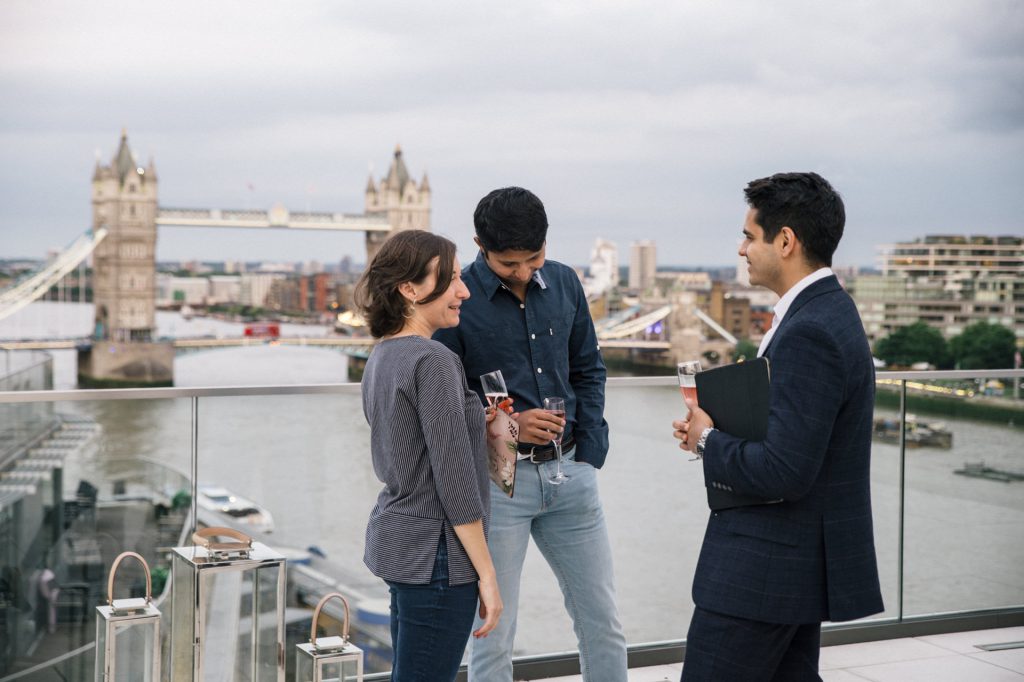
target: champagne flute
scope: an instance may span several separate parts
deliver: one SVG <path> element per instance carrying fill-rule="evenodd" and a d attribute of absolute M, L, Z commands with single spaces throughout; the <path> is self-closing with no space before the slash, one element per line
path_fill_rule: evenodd
<path fill-rule="evenodd" d="M 508 397 L 508 391 L 500 369 L 481 375 L 480 378 L 482 389 L 490 409 L 497 409 L 499 404 Z"/>
<path fill-rule="evenodd" d="M 688 361 L 677 363 L 677 373 L 680 390 L 684 400 L 689 399 L 696 403 L 698 399 L 697 392 L 695 375 L 703 370 L 699 361 Z"/>
<path fill-rule="evenodd" d="M 552 442 L 556 450 L 556 473 L 549 477 L 548 482 L 554 485 L 559 485 L 569 480 L 571 478 L 564 473 L 562 466 L 562 433 L 553 434 Z M 564 399 L 560 397 L 548 397 L 543 399 L 543 410 L 560 418 L 565 419 L 565 406 Z"/>
<path fill-rule="evenodd" d="M 696 404 L 698 399 L 695 374 L 703 371 L 699 361 L 694 360 L 677 363 L 677 373 L 680 390 L 684 400 L 689 399 Z M 693 461 L 700 458 L 694 458 L 690 461 Z"/>

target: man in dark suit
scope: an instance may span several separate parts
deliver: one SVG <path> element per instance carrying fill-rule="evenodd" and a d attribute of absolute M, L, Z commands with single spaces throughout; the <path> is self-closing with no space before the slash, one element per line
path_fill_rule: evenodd
<path fill-rule="evenodd" d="M 694 612 L 687 639 L 682 681 L 817 681 L 821 622 L 857 619 L 882 610 L 871 515 L 869 470 L 874 394 L 874 367 L 865 332 L 854 304 L 829 267 L 846 220 L 842 199 L 826 180 L 814 173 L 783 173 L 750 182 L 744 192 L 749 205 L 739 254 L 747 259 L 751 284 L 765 286 L 780 295 L 773 324 L 758 352 L 769 359 L 771 377 L 767 436 L 760 442 L 746 441 L 716 429 L 708 414 L 688 401 L 688 419 L 672 422 L 681 448 L 702 457 L 706 485 L 777 502 L 722 510 L 711 513 L 693 583 Z"/>

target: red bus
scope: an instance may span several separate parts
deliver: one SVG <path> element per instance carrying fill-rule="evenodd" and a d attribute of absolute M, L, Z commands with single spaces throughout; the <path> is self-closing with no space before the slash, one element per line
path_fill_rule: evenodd
<path fill-rule="evenodd" d="M 248 324 L 244 327 L 244 336 L 255 338 L 278 338 L 280 335 L 280 327 L 278 323 L 274 322 L 261 322 Z"/>

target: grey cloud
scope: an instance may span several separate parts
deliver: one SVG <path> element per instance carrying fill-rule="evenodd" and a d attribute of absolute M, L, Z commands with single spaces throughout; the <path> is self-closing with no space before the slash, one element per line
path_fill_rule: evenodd
<path fill-rule="evenodd" d="M 263 206 L 278 200 L 292 206 L 359 211 L 369 161 L 383 174 L 394 144 L 401 141 L 414 176 L 428 170 L 434 189 L 434 225 L 471 252 L 469 216 L 477 199 L 495 185 L 517 183 L 536 188 L 551 210 L 555 256 L 582 263 L 597 234 L 627 244 L 640 236 L 658 239 L 661 263 L 733 263 L 734 234 L 743 211 L 741 188 L 748 179 L 783 169 L 819 169 L 847 194 L 852 225 L 840 253 L 847 262 L 871 263 L 876 242 L 935 231 L 1020 229 L 1011 182 L 1021 176 L 1021 9 L 1007 0 L 963 0 L 935 5 L 901 0 L 838 4 L 802 1 L 713 3 L 621 2 L 515 3 L 334 3 L 183 2 L 156 6 L 101 0 L 57 11 L 45 3 L 13 2 L 12 20 L 0 30 L 0 184 L 0 229 L 5 249 L 26 257 L 71 240 L 88 218 L 88 184 L 95 147 L 109 157 L 125 124 L 141 157 L 155 156 L 164 205 Z M 159 248 L 170 257 L 230 257 L 238 237 L 169 232 Z M 362 249 L 357 241 L 243 239 L 255 257 L 307 258 L 335 248 Z"/>

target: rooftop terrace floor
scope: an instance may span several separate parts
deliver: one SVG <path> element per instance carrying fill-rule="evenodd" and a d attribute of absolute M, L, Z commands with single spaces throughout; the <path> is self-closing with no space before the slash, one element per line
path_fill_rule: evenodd
<path fill-rule="evenodd" d="M 820 674 L 824 682 L 963 682 L 1024 682 L 1024 627 L 1011 627 L 824 647 L 820 653 Z M 630 669 L 629 682 L 678 682 L 683 664 L 673 664 Z M 1017 648 L 993 651 L 984 650 L 981 646 L 1014 643 L 1018 644 Z M 549 678 L 544 682 L 580 682 L 583 678 L 576 676 Z"/>

